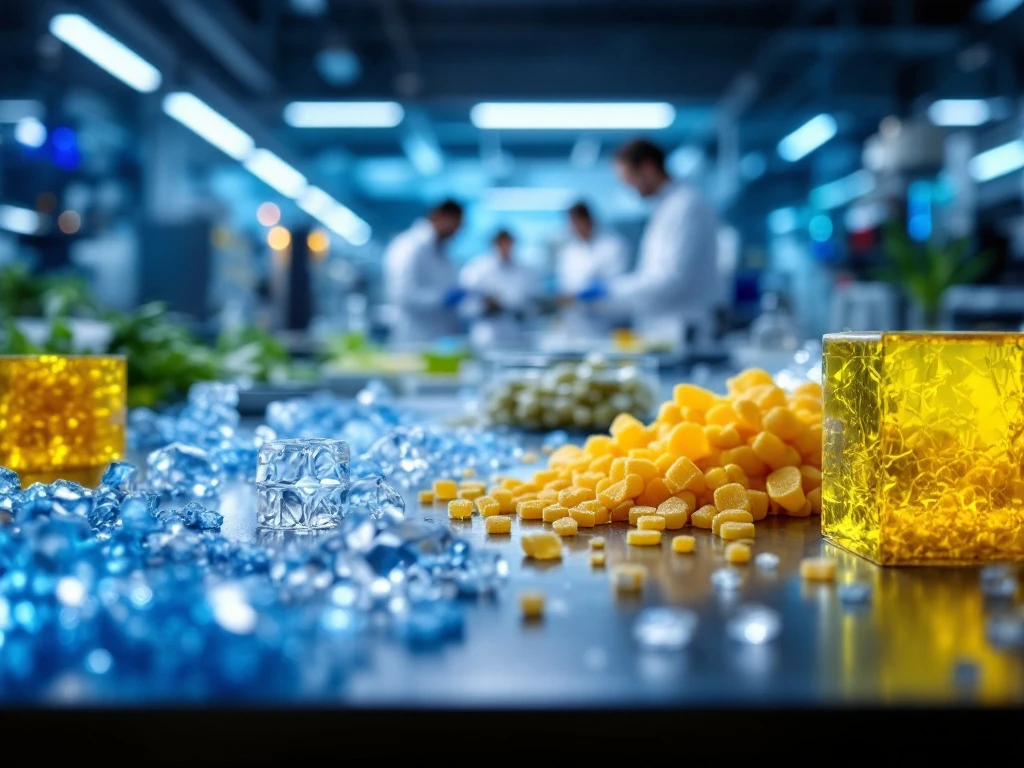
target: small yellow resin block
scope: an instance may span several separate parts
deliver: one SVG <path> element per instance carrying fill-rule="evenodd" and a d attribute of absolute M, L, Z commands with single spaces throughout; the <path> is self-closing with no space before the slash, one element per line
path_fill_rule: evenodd
<path fill-rule="evenodd" d="M 589 545 L 591 550 L 601 550 L 605 548 L 606 542 L 604 538 L 600 536 L 596 536 L 591 539 Z"/>
<path fill-rule="evenodd" d="M 471 518 L 473 510 L 473 503 L 468 500 L 455 499 L 448 502 L 448 512 L 449 518 L 456 519 L 466 519 Z"/>
<path fill-rule="evenodd" d="M 520 501 L 517 505 L 517 513 L 519 518 L 523 520 L 541 520 L 543 515 L 543 510 L 545 507 L 545 502 L 538 500 L 532 500 L 528 501 Z"/>
<path fill-rule="evenodd" d="M 725 509 L 719 512 L 712 520 L 711 530 L 714 535 L 721 535 L 720 531 L 723 524 L 732 522 L 743 523 L 752 523 L 753 519 L 752 514 L 744 510 Z"/>
<path fill-rule="evenodd" d="M 570 516 L 579 527 L 588 528 L 593 528 L 596 524 L 596 513 L 592 510 L 579 506 L 570 510 Z"/>
<path fill-rule="evenodd" d="M 732 482 L 715 489 L 714 494 L 714 500 L 715 506 L 721 510 L 740 510 L 749 511 L 750 501 L 745 487 L 738 483 Z"/>
<path fill-rule="evenodd" d="M 435 499 L 440 502 L 449 501 L 457 498 L 458 494 L 458 488 L 456 482 L 450 479 L 436 479 L 433 484 L 433 490 Z"/>
<path fill-rule="evenodd" d="M 424 504 L 432 504 L 434 500 L 434 494 L 432 490 L 420 490 L 418 493 L 418 499 L 419 503 Z"/>
<path fill-rule="evenodd" d="M 542 511 L 542 521 L 553 523 L 558 520 L 569 516 L 569 510 L 559 504 L 553 504 L 545 507 Z"/>
<path fill-rule="evenodd" d="M 596 568 L 603 568 L 606 563 L 606 556 L 604 552 L 592 552 L 590 555 L 590 566 Z"/>
<path fill-rule="evenodd" d="M 846 333 L 825 336 L 823 344 L 823 403 L 824 443 L 822 456 L 821 523 L 823 534 L 833 542 L 882 565 L 968 564 L 999 560 L 1024 560 L 1024 506 L 1019 489 L 1024 479 L 1024 338 L 1021 334 L 937 333 Z M 823 433 L 811 427 L 792 443 L 812 467 L 816 439 Z"/>
<path fill-rule="evenodd" d="M 545 531 L 524 535 L 521 540 L 521 545 L 525 554 L 529 557 L 539 560 L 547 560 L 562 559 L 562 545 L 560 537 L 555 533 Z"/>
<path fill-rule="evenodd" d="M 500 506 L 498 501 L 492 497 L 488 496 L 481 496 L 475 500 L 476 507 L 482 517 L 488 517 L 495 516 L 500 514 Z"/>
<path fill-rule="evenodd" d="M 695 528 L 711 529 L 714 518 L 719 512 L 717 508 L 712 505 L 705 505 L 693 513 L 690 517 L 690 522 Z"/>
<path fill-rule="evenodd" d="M 752 539 L 756 536 L 755 529 L 753 522 L 723 522 L 720 527 L 718 534 L 722 539 L 732 541 L 740 539 Z"/>
<path fill-rule="evenodd" d="M 800 564 L 800 574 L 803 579 L 815 581 L 834 581 L 837 569 L 837 561 L 826 558 L 804 558 Z"/>
<path fill-rule="evenodd" d="M 512 525 L 512 518 L 508 516 L 503 516 L 497 515 L 495 516 L 486 517 L 485 522 L 486 531 L 489 535 L 500 534 L 510 534 Z"/>
<path fill-rule="evenodd" d="M 665 518 L 659 515 L 646 515 L 638 518 L 636 527 L 640 530 L 650 530 L 661 531 L 666 529 L 666 522 Z"/>
<path fill-rule="evenodd" d="M 625 501 L 610 510 L 610 522 L 625 522 L 629 521 L 629 514 L 634 505 L 633 501 Z"/>
<path fill-rule="evenodd" d="M 507 489 L 501 488 L 497 488 L 491 491 L 490 496 L 498 502 L 499 508 L 501 514 L 513 514 L 516 510 L 516 504 L 512 492 Z"/>
<path fill-rule="evenodd" d="M 623 593 L 635 593 L 641 591 L 646 580 L 647 574 L 647 569 L 641 565 L 633 564 L 621 564 L 614 567 L 611 574 L 611 583 L 614 590 Z"/>
<path fill-rule="evenodd" d="M 673 537 L 672 542 L 672 548 L 673 552 L 681 554 L 689 554 L 694 552 L 696 541 L 695 537 L 688 535 L 678 535 Z"/>
<path fill-rule="evenodd" d="M 572 508 L 585 501 L 595 499 L 596 495 L 592 489 L 572 487 L 563 490 L 559 493 L 558 500 L 559 504 L 567 508 Z"/>
<path fill-rule="evenodd" d="M 656 546 L 660 544 L 662 536 L 661 530 L 632 530 L 627 532 L 627 544 L 631 546 Z"/>
<path fill-rule="evenodd" d="M 126 382 L 126 361 L 121 357 L 40 355 L 36 356 L 0 356 L 0 465 L 27 475 L 35 472 L 46 473 L 58 470 L 87 469 L 103 466 L 125 455 Z"/>
<path fill-rule="evenodd" d="M 694 507 L 686 501 L 677 497 L 671 497 L 657 507 L 657 514 L 664 518 L 666 530 L 677 530 L 683 528 L 688 521 L 689 515 Z"/>
<path fill-rule="evenodd" d="M 562 517 L 554 522 L 552 527 L 555 533 L 563 537 L 573 536 L 577 535 L 579 525 L 575 519 L 571 517 Z"/>
<path fill-rule="evenodd" d="M 628 521 L 631 526 L 636 526 L 640 517 L 653 515 L 657 514 L 657 508 L 648 506 L 632 506 L 628 512 Z"/>
<path fill-rule="evenodd" d="M 458 490 L 458 498 L 468 500 L 476 500 L 484 495 L 484 488 L 472 487 L 470 488 L 463 488 Z"/>
<path fill-rule="evenodd" d="M 750 547 L 745 544 L 735 543 L 728 544 L 725 550 L 725 560 L 731 564 L 745 564 L 749 562 L 751 557 L 751 552 Z"/>
<path fill-rule="evenodd" d="M 524 619 L 531 619 L 535 620 L 543 617 L 545 602 L 545 597 L 544 593 L 538 592 L 525 592 L 520 594 L 519 598 L 521 611 Z"/>

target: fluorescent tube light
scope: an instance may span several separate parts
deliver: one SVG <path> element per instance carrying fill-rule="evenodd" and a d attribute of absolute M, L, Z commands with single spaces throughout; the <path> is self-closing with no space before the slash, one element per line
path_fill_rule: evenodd
<path fill-rule="evenodd" d="M 19 234 L 30 235 L 38 231 L 40 224 L 40 216 L 33 210 L 11 205 L 0 205 L 0 228 Z"/>
<path fill-rule="evenodd" d="M 576 191 L 571 189 L 515 187 L 500 187 L 485 190 L 482 202 L 485 207 L 495 211 L 538 211 L 565 210 L 570 206 L 577 196 Z"/>
<path fill-rule="evenodd" d="M 872 191 L 876 185 L 872 172 L 861 169 L 837 180 L 820 186 L 812 190 L 810 194 L 810 201 L 813 207 L 822 210 L 829 210 L 840 207 Z"/>
<path fill-rule="evenodd" d="M 806 156 L 827 142 L 837 134 L 837 125 L 835 119 L 829 114 L 819 114 L 785 137 L 780 141 L 777 148 L 779 156 L 786 161 L 795 162 Z"/>
<path fill-rule="evenodd" d="M 259 147 L 251 153 L 243 162 L 244 167 L 258 178 L 287 198 L 294 199 L 299 197 L 306 188 L 307 182 L 305 177 L 293 167 L 268 150 Z"/>
<path fill-rule="evenodd" d="M 235 160 L 242 161 L 251 153 L 254 147 L 253 139 L 238 127 L 191 93 L 176 92 L 167 94 L 163 101 L 163 109 L 165 113 Z"/>
<path fill-rule="evenodd" d="M 288 104 L 284 110 L 284 121 L 293 127 L 302 128 L 393 128 L 400 124 L 404 117 L 404 109 L 400 104 L 391 101 L 377 102 L 308 102 L 296 101 Z"/>
<path fill-rule="evenodd" d="M 657 130 L 667 128 L 675 121 L 675 110 L 672 105 L 664 102 L 646 103 L 510 103 L 485 102 L 475 105 L 470 112 L 470 118 L 474 126 L 480 129 L 552 130 Z"/>
<path fill-rule="evenodd" d="M 370 226 L 346 206 L 338 202 L 320 188 L 311 186 L 307 188 L 298 201 L 298 207 L 332 231 L 356 246 L 361 246 L 368 242 L 372 234 Z"/>
<path fill-rule="evenodd" d="M 50 33 L 135 90 L 144 93 L 149 93 L 158 89 L 162 81 L 161 73 L 154 66 L 84 17 L 78 14 L 57 14 L 51 20 L 49 26 Z"/>
<path fill-rule="evenodd" d="M 429 176 L 439 173 L 443 167 L 444 161 L 439 148 L 435 143 L 425 138 L 418 133 L 409 133 L 402 141 L 402 147 L 408 159 L 420 175 Z"/>
<path fill-rule="evenodd" d="M 773 233 L 779 235 L 785 234 L 796 230 L 798 226 L 798 213 L 796 209 L 792 207 L 785 207 L 773 211 L 768 215 L 767 222 L 769 230 Z"/>
<path fill-rule="evenodd" d="M 958 127 L 970 127 L 982 125 L 990 120 L 991 112 L 988 102 L 982 99 L 945 99 L 933 102 L 928 108 L 927 113 L 931 122 L 937 126 Z"/>
<path fill-rule="evenodd" d="M 1024 168 L 1024 140 L 1019 139 L 980 153 L 972 158 L 969 163 L 969 170 L 974 179 L 979 182 L 985 182 L 1017 170 Z"/>
<path fill-rule="evenodd" d="M 1023 0 L 983 0 L 977 3 L 973 11 L 974 18 L 986 23 L 991 23 L 1002 19 L 1021 6 Z"/>

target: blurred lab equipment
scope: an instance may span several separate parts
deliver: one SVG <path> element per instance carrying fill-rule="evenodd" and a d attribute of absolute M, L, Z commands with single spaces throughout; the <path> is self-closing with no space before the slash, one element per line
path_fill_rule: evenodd
<path fill-rule="evenodd" d="M 991 331 L 1024 330 L 1024 288 L 1012 286 L 976 285 L 963 285 L 950 287 L 942 296 L 940 307 L 940 328 L 944 330 Z"/>
<path fill-rule="evenodd" d="M 836 332 L 844 330 L 859 331 L 884 331 L 896 329 L 897 297 L 892 287 L 886 283 L 870 282 L 851 282 L 838 282 L 835 287 L 831 305 L 829 324 L 830 330 Z"/>
<path fill-rule="evenodd" d="M 511 349 L 523 347 L 526 340 L 524 324 L 534 308 L 539 280 L 532 272 L 513 258 L 514 238 L 508 230 L 500 230 L 493 238 L 492 249 L 467 263 L 459 275 L 459 284 L 468 294 L 462 305 L 462 310 L 471 321 L 470 342 L 476 349 Z"/>

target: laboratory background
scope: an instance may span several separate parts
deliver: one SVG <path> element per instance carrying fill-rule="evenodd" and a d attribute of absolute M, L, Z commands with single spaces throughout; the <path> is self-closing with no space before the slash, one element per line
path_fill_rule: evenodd
<path fill-rule="evenodd" d="M 1024 11 L 1016 0 L 9 0 L 0 4 L 0 620 L 0 708 L 160 708 L 313 706 L 328 712 L 562 710 L 700 712 L 707 708 L 1019 706 L 1024 699 L 1024 618 L 1015 563 L 1024 560 L 1024 58 Z"/>

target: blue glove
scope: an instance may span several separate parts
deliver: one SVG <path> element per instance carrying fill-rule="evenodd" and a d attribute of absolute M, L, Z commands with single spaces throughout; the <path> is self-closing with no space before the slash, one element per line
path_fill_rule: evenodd
<path fill-rule="evenodd" d="M 608 296 L 607 286 L 603 283 L 594 283 L 576 295 L 577 300 L 584 303 L 596 302 Z"/>
<path fill-rule="evenodd" d="M 467 291 L 461 288 L 456 287 L 448 290 L 443 299 L 442 303 L 445 308 L 450 308 L 460 303 L 467 295 Z"/>

